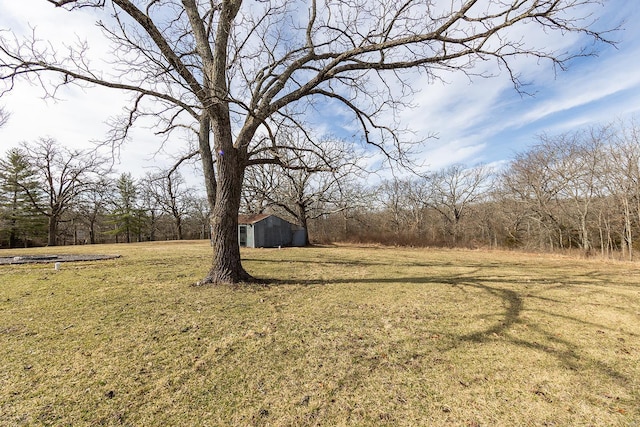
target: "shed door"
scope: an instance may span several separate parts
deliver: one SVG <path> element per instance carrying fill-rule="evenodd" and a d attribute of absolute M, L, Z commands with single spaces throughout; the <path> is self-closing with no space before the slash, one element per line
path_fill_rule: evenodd
<path fill-rule="evenodd" d="M 247 245 L 247 226 L 245 225 L 239 225 L 239 246 L 242 247 L 246 247 Z"/>

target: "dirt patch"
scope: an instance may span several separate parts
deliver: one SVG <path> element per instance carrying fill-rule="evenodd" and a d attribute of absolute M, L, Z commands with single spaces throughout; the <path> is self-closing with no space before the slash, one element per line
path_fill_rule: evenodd
<path fill-rule="evenodd" d="M 10 257 L 0 257 L 0 265 L 5 264 L 15 264 L 38 263 L 71 262 L 84 261 L 91 261 L 112 259 L 121 257 L 118 255 L 81 255 L 22 255 Z"/>

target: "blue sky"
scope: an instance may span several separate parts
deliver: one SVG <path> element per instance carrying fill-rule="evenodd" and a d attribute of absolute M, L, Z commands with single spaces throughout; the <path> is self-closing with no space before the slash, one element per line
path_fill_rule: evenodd
<path fill-rule="evenodd" d="M 554 134 L 637 116 L 640 112 L 640 27 L 640 12 L 635 1 L 606 0 L 604 6 L 593 11 L 602 17 L 598 25 L 603 28 L 612 26 L 626 18 L 623 30 L 610 36 L 619 42 L 616 47 L 598 46 L 598 56 L 577 59 L 570 63 L 568 70 L 555 73 L 548 63 L 539 64 L 530 59 L 524 59 L 514 64 L 531 84 L 525 88 L 534 96 L 522 95 L 516 92 L 505 74 L 489 79 L 469 79 L 461 74 L 442 75 L 446 82 L 429 84 L 418 75 L 414 80 L 421 89 L 414 101 L 417 107 L 401 114 L 404 123 L 421 137 L 431 133 L 438 136 L 422 146 L 418 160 L 435 170 L 459 162 L 471 165 L 482 163 L 501 165 L 536 142 L 536 136 L 544 132 Z M 121 111 L 126 99 L 121 93 L 103 88 L 78 89 L 71 88 L 62 93 L 61 101 L 42 100 L 42 92 L 37 87 L 21 84 L 0 102 L 12 114 L 9 123 L 0 130 L 0 153 L 22 141 L 30 141 L 42 137 L 52 137 L 73 147 L 87 147 L 93 141 L 104 139 L 107 128 L 104 122 Z M 77 34 L 88 34 L 93 47 L 103 49 L 93 21 L 88 15 L 55 11 L 43 0 L 0 0 L 0 27 L 17 33 L 28 30 L 27 22 L 37 23 L 39 35 L 53 39 L 67 39 Z M 138 128 L 133 139 L 122 151 L 119 170 L 132 172 L 136 176 L 170 164 L 162 150 L 158 151 L 158 141 L 151 136 L 151 129 Z M 575 49 L 586 41 L 570 35 L 560 38 L 540 39 L 561 49 Z M 172 146 L 166 146 L 164 151 L 171 152 Z"/>
<path fill-rule="evenodd" d="M 436 85 L 424 90 L 419 99 L 424 99 L 415 111 L 412 120 L 424 119 L 424 127 L 439 135 L 439 139 L 428 142 L 424 150 L 425 161 L 434 169 L 447 166 L 453 162 L 461 162 L 470 165 L 477 163 L 502 164 L 537 141 L 537 136 L 543 133 L 554 134 L 568 132 L 590 126 L 631 119 L 640 113 L 640 14 L 634 2 L 615 0 L 606 2 L 605 7 L 595 11 L 604 13 L 599 25 L 603 27 L 611 27 L 625 17 L 624 29 L 609 36 L 620 42 L 615 47 L 607 45 L 597 46 L 598 55 L 576 59 L 569 63 L 569 70 L 554 72 L 550 65 L 525 62 L 522 68 L 525 80 L 531 83 L 526 89 L 533 96 L 517 94 L 505 75 L 489 79 L 475 79 L 472 83 L 458 76 L 450 76 L 450 84 Z M 584 44 L 584 39 L 571 40 L 566 48 L 571 49 Z"/>

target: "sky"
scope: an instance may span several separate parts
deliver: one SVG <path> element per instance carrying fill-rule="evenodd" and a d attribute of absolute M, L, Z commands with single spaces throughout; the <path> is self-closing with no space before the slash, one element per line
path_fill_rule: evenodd
<path fill-rule="evenodd" d="M 420 137 L 436 135 L 420 147 L 417 161 L 433 171 L 455 163 L 503 165 L 520 152 L 535 144 L 540 133 L 556 134 L 633 118 L 640 114 L 640 18 L 640 10 L 635 1 L 605 0 L 604 5 L 593 10 L 600 17 L 599 28 L 612 28 L 625 19 L 622 30 L 609 36 L 618 42 L 616 46 L 598 46 L 598 55 L 573 60 L 566 71 L 554 71 L 550 64 L 540 64 L 529 58 L 515 63 L 528 85 L 524 89 L 532 95 L 518 94 L 505 72 L 494 78 L 477 78 L 470 80 L 462 74 L 445 74 L 443 82 L 428 82 L 424 76 L 415 75 L 416 87 L 420 89 L 414 100 L 414 108 L 401 113 L 402 121 Z M 105 121 L 120 113 L 128 98 L 117 91 L 97 87 L 85 89 L 69 88 L 59 94 L 60 100 L 44 100 L 40 87 L 22 82 L 11 92 L 0 98 L 0 105 L 10 112 L 10 120 L 0 131 L 0 154 L 23 141 L 33 141 L 41 137 L 50 137 L 74 148 L 88 147 L 96 141 L 104 140 L 108 128 Z M 30 30 L 30 26 L 35 26 L 38 35 L 53 41 L 70 40 L 80 35 L 87 38 L 94 49 L 106 49 L 92 16 L 87 13 L 67 13 L 48 4 L 43 0 L 0 0 L 0 28 L 19 35 Z M 115 166 L 120 172 L 129 172 L 138 177 L 171 164 L 150 129 L 137 128 L 132 139 L 123 147 Z M 536 41 L 563 50 L 575 50 L 586 41 L 570 34 L 562 37 L 546 37 Z M 168 152 L 174 151 L 170 142 L 163 149 Z M 538 33 L 534 35 L 524 32 L 523 37 L 540 37 Z"/>

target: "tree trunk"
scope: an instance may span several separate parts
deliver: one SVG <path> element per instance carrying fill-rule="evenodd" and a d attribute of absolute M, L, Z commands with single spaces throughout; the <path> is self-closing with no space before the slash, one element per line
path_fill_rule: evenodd
<path fill-rule="evenodd" d="M 309 246 L 309 234 L 307 226 L 306 225 L 303 227 L 304 233 L 304 247 Z"/>
<path fill-rule="evenodd" d="M 246 272 L 241 264 L 240 249 L 238 239 L 238 216 L 240 204 L 242 184 L 244 175 L 244 159 L 237 149 L 233 148 L 217 154 L 217 171 L 218 175 L 215 206 L 213 210 L 212 221 L 213 263 L 210 271 L 206 278 L 197 284 L 226 284 L 252 281 L 253 277 Z"/>
<path fill-rule="evenodd" d="M 349 236 L 348 217 L 347 211 L 346 209 L 342 211 L 343 221 L 343 231 L 342 229 L 343 235 L 343 240 L 347 240 L 348 236 Z"/>
<path fill-rule="evenodd" d="M 581 232 L 580 230 L 581 238 L 581 246 L 584 252 L 587 253 L 591 250 L 591 243 L 589 234 L 589 230 L 587 224 L 587 219 L 586 213 L 581 216 L 580 220 Z"/>
<path fill-rule="evenodd" d="M 304 231 L 304 246 L 308 246 L 309 244 L 308 224 L 307 219 L 307 211 L 304 202 L 298 202 L 297 205 L 298 211 L 297 216 L 297 220 L 298 224 Z"/>
<path fill-rule="evenodd" d="M 182 220 L 180 216 L 176 216 L 175 219 L 175 223 L 177 236 L 177 240 L 183 240 L 183 233 L 182 224 Z"/>
<path fill-rule="evenodd" d="M 229 103 L 227 99 L 228 90 L 227 81 L 227 56 L 232 23 L 240 8 L 242 1 L 226 1 L 222 3 L 213 51 L 209 51 L 203 31 L 194 31 L 199 51 L 203 54 L 205 73 L 205 86 L 211 96 L 202 100 L 207 111 L 200 117 L 199 148 L 202 156 L 208 199 L 212 197 L 210 185 L 216 181 L 215 202 L 212 212 L 212 228 L 213 258 L 212 267 L 207 277 L 199 283 L 228 284 L 249 281 L 253 279 L 241 266 L 240 249 L 238 239 L 238 218 L 245 167 L 247 163 L 247 148 L 258 126 L 254 124 L 247 129 L 247 122 L 240 133 L 245 137 L 236 136 L 236 146 L 234 146 Z M 205 144 L 209 148 L 207 127 L 213 130 L 214 154 L 216 158 L 217 178 L 209 168 Z M 195 14 L 194 7 L 189 7 L 186 12 Z M 198 16 L 192 20 L 197 21 Z"/>
<path fill-rule="evenodd" d="M 155 229 L 156 218 L 155 217 L 155 211 L 151 210 L 151 215 L 150 213 L 151 220 L 149 237 L 150 241 L 154 241 L 156 240 Z"/>
<path fill-rule="evenodd" d="M 9 248 L 15 248 L 17 244 L 17 221 L 16 216 L 18 208 L 18 194 L 15 190 L 12 195 L 11 214 L 10 228 L 9 239 Z"/>
<path fill-rule="evenodd" d="M 17 247 L 17 240 L 18 242 L 17 235 L 17 222 L 15 218 L 13 218 L 10 223 L 9 240 L 9 248 L 13 248 Z"/>
<path fill-rule="evenodd" d="M 205 186 L 209 210 L 209 212 L 213 212 L 216 198 L 216 186 L 215 169 L 210 144 L 210 131 L 211 127 L 210 120 L 206 113 L 203 113 L 200 118 L 199 121 L 200 126 L 198 135 L 199 145 L 199 149 L 205 181 Z"/>
<path fill-rule="evenodd" d="M 629 260 L 633 260 L 633 240 L 631 211 L 627 197 L 625 196 L 623 200 L 624 204 L 624 229 L 622 245 L 623 249 L 623 258 L 625 254 L 625 248 L 627 251 L 627 255 Z"/>
<path fill-rule="evenodd" d="M 52 215 L 48 217 L 48 246 L 56 246 L 57 244 L 57 228 L 58 224 L 57 217 L 53 215 Z"/>
<path fill-rule="evenodd" d="M 97 216 L 93 215 L 90 217 L 89 226 L 89 241 L 92 245 L 96 243 L 95 234 L 96 217 Z"/>
<path fill-rule="evenodd" d="M 125 229 L 126 235 L 126 243 L 131 243 L 131 230 L 129 218 L 127 218 L 126 223 Z"/>

